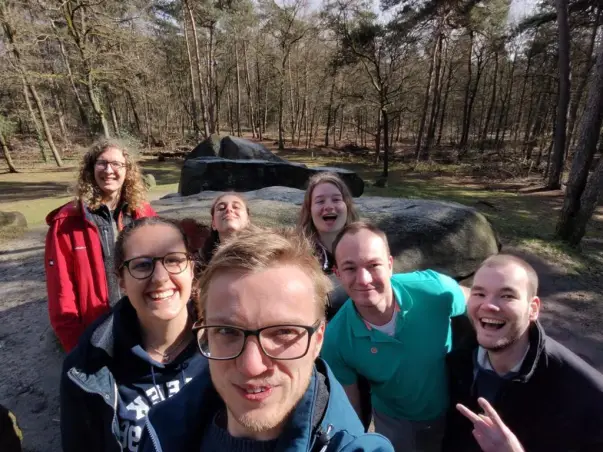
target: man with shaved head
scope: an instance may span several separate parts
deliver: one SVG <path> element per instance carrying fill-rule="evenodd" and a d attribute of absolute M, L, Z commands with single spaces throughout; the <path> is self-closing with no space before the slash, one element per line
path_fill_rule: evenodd
<path fill-rule="evenodd" d="M 482 450 L 486 452 L 578 452 L 603 451 L 603 376 L 571 351 L 547 336 L 538 320 L 541 304 L 538 295 L 538 276 L 530 264 L 515 256 L 500 254 L 488 258 L 476 272 L 467 305 L 467 313 L 475 329 L 477 342 L 451 352 L 447 358 L 451 404 L 444 442 L 444 451 L 457 452 L 469 452 Z"/>

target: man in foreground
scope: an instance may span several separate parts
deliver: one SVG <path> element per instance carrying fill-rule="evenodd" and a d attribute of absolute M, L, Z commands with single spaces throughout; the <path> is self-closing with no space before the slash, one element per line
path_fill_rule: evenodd
<path fill-rule="evenodd" d="M 340 232 L 333 245 L 337 275 L 350 298 L 331 321 L 326 330 L 323 356 L 346 391 L 352 404 L 358 409 L 361 397 L 357 382 L 360 375 L 370 382 L 375 430 L 391 440 L 397 452 L 417 451 L 428 452 L 440 450 L 448 402 L 445 363 L 445 357 L 451 346 L 450 318 L 465 313 L 465 297 L 461 288 L 453 279 L 433 271 L 424 271 L 392 275 L 393 263 L 385 233 L 368 223 L 357 222 L 349 225 Z"/>
<path fill-rule="evenodd" d="M 451 352 L 448 358 L 451 404 L 444 444 L 444 451 L 529 452 L 586 452 L 603 451 L 603 376 L 572 352 L 546 335 L 538 320 L 541 303 L 537 295 L 538 278 L 533 268 L 520 258 L 508 255 L 498 255 L 488 258 L 476 273 L 467 306 L 468 314 L 475 329 L 478 344 Z"/>
<path fill-rule="evenodd" d="M 331 287 L 313 254 L 309 244 L 294 233 L 244 232 L 218 250 L 202 277 L 200 284 L 201 299 L 198 308 L 201 320 L 195 327 L 200 350 L 210 361 L 210 375 L 197 377 L 175 396 L 151 410 L 139 451 L 289 451 L 333 452 L 345 450 L 356 451 L 393 451 L 391 444 L 382 435 L 364 434 L 362 425 L 342 389 L 323 360 L 317 359 L 323 342 L 325 326 L 326 296 Z"/>

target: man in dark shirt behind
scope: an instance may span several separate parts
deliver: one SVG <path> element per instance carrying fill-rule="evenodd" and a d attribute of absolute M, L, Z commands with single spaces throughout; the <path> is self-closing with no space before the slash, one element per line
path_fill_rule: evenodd
<path fill-rule="evenodd" d="M 451 403 L 444 442 L 444 452 L 469 452 L 482 450 L 488 452 L 586 452 L 603 451 L 603 376 L 572 352 L 546 335 L 538 320 L 541 303 L 537 295 L 538 277 L 533 268 L 520 258 L 508 255 L 496 255 L 487 259 L 476 273 L 467 306 L 467 312 L 476 332 L 477 343 L 451 352 L 448 357 L 449 378 Z"/>

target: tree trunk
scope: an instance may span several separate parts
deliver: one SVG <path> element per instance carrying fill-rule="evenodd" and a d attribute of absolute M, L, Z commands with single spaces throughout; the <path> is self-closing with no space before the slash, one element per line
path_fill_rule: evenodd
<path fill-rule="evenodd" d="M 467 80 L 465 88 L 465 92 L 463 110 L 462 128 L 461 137 L 458 148 L 463 149 L 466 147 L 468 139 L 468 134 L 470 119 L 470 97 L 472 81 L 472 64 L 473 42 L 473 31 L 469 29 L 469 48 L 467 56 Z"/>
<path fill-rule="evenodd" d="M 66 69 L 69 81 L 73 91 L 76 102 L 78 106 L 78 110 L 82 124 L 90 133 L 91 131 L 89 128 L 89 121 L 84 104 L 78 89 L 76 85 L 74 77 L 71 68 L 70 62 L 67 54 L 65 50 L 63 41 L 59 38 L 55 23 L 51 21 L 52 26 L 55 31 L 59 45 L 60 52 Z"/>
<path fill-rule="evenodd" d="M 208 107 L 209 129 L 209 134 L 219 133 L 219 123 L 218 102 L 218 89 L 214 71 L 215 61 L 214 51 L 215 46 L 214 39 L 214 33 L 215 23 L 212 22 L 208 27 L 209 33 L 209 37 L 207 47 L 207 59 L 208 93 Z"/>
<path fill-rule="evenodd" d="M 208 111 L 205 99 L 210 97 L 205 93 L 205 89 L 202 76 L 202 69 L 197 30 L 192 8 L 188 0 L 185 3 L 188 10 L 193 36 L 195 54 L 195 58 L 197 66 L 197 81 L 199 89 L 200 105 L 204 132 L 204 136 L 208 137 L 212 132 L 210 124 L 212 118 L 208 118 Z"/>
<path fill-rule="evenodd" d="M 516 63 L 517 59 L 515 58 L 512 63 L 508 82 L 506 91 L 503 100 L 499 117 L 495 141 L 495 146 L 498 150 L 504 143 L 506 133 L 508 124 L 508 119 L 510 108 L 512 96 L 512 90 L 514 79 L 513 79 L 515 72 Z M 502 138 L 499 139 L 502 130 Z"/>
<path fill-rule="evenodd" d="M 255 138 L 260 135 L 256 133 L 256 129 L 254 108 L 252 94 L 251 81 L 250 77 L 248 61 L 247 52 L 247 45 L 246 41 L 243 41 L 243 47 L 245 67 L 245 80 L 247 96 L 249 121 L 252 131 L 252 137 Z"/>
<path fill-rule="evenodd" d="M 46 116 L 43 105 L 38 95 L 36 88 L 32 84 L 28 83 L 28 87 L 36 105 L 41 121 L 42 125 L 42 129 L 53 156 L 58 167 L 62 167 L 63 163 L 60 155 L 58 150 L 55 145 Z"/>
<path fill-rule="evenodd" d="M 103 133 L 106 138 L 109 138 L 111 135 L 109 131 L 109 126 L 99 99 L 94 87 L 95 87 L 91 69 L 87 67 L 86 72 L 86 86 L 88 97 L 92 105 L 93 109 L 102 128 Z"/>
<path fill-rule="evenodd" d="M 279 85 L 278 113 L 278 150 L 284 150 L 284 127 L 283 120 L 284 98 L 284 87 L 285 67 L 286 61 L 283 59 L 282 61 L 280 78 Z"/>
<path fill-rule="evenodd" d="M 494 55 L 495 61 L 493 79 L 491 100 L 488 109 L 486 116 L 485 123 L 482 130 L 482 134 L 480 142 L 480 150 L 484 151 L 486 142 L 488 138 L 488 134 L 493 113 L 496 102 L 497 86 L 498 74 L 499 60 L 499 56 L 497 50 Z"/>
<path fill-rule="evenodd" d="M 389 163 L 389 121 L 387 112 L 384 107 L 381 111 L 381 115 L 383 118 L 383 146 L 384 150 L 383 165 L 383 172 L 382 176 L 386 181 L 388 177 Z"/>
<path fill-rule="evenodd" d="M 598 187 L 600 191 L 600 183 L 596 180 L 590 183 L 588 194 L 586 189 L 589 171 L 596 151 L 603 118 L 603 44 L 600 44 L 597 53 L 596 65 L 590 82 L 586 105 L 578 131 L 578 140 L 568 179 L 564 202 L 560 217 L 556 230 L 557 237 L 572 244 L 578 244 L 583 236 L 586 224 L 591 215 L 594 208 L 591 204 Z M 603 169 L 600 163 L 596 172 L 599 178 Z"/>
<path fill-rule="evenodd" d="M 197 91 L 195 87 L 195 82 L 193 60 L 189 41 L 186 15 L 183 9 L 183 24 L 184 36 L 189 66 L 189 73 L 190 79 L 192 100 L 191 102 L 193 121 L 193 126 L 195 135 L 197 138 L 201 134 L 201 130 L 199 124 L 198 104 Z M 190 15 L 190 11 L 187 0 L 185 3 Z"/>
<path fill-rule="evenodd" d="M 241 136 L 241 99 L 240 76 L 240 70 L 238 49 L 238 45 L 236 39 L 234 43 L 235 47 L 235 51 L 236 73 L 236 100 L 237 104 L 236 111 L 237 136 Z"/>
<path fill-rule="evenodd" d="M 378 111 L 377 118 L 377 126 L 375 136 L 375 163 L 378 163 L 379 161 L 381 146 L 381 134 L 382 126 L 381 117 L 382 109 L 381 107 Z"/>
<path fill-rule="evenodd" d="M 16 168 L 12 159 L 8 145 L 7 140 L 2 132 L 0 130 L 0 144 L 2 148 L 3 154 L 9 170 L 9 173 L 18 173 L 18 170 Z"/>
<path fill-rule="evenodd" d="M 420 158 L 423 136 L 431 92 L 432 80 L 434 73 L 434 69 L 438 53 L 438 49 L 440 46 L 440 36 L 435 38 L 432 52 L 432 56 L 428 73 L 428 81 L 425 90 L 423 105 L 415 151 L 415 157 L 417 160 Z"/>
<path fill-rule="evenodd" d="M 442 60 L 442 49 L 444 42 L 442 33 L 438 39 L 436 62 L 434 78 L 434 83 L 431 96 L 432 100 L 432 104 L 426 142 L 421 159 L 425 160 L 429 160 L 429 155 L 435 135 L 435 131 L 440 104 L 441 90 L 441 84 L 440 76 Z"/>
<path fill-rule="evenodd" d="M 57 94 L 58 88 L 53 86 L 52 93 L 53 103 L 55 108 L 55 112 L 56 112 L 64 144 L 68 144 L 69 140 L 68 134 L 66 126 L 63 108 Z"/>
<path fill-rule="evenodd" d="M 561 185 L 564 157 L 566 136 L 567 118 L 570 95 L 570 35 L 568 13 L 568 0 L 556 0 L 556 4 L 558 28 L 558 58 L 559 80 L 559 95 L 557 105 L 557 116 L 556 121 L 554 145 L 548 181 L 546 188 L 552 190 L 559 189 Z"/>
<path fill-rule="evenodd" d="M 445 91 L 442 105 L 439 125 L 438 136 L 436 144 L 439 148 L 441 142 L 446 114 L 447 104 L 451 86 L 452 77 L 453 69 L 452 62 L 450 62 L 450 66 L 448 72 Z"/>
<path fill-rule="evenodd" d="M 519 132 L 521 128 L 521 124 L 523 119 L 523 115 L 524 109 L 523 110 L 526 87 L 528 81 L 528 77 L 530 70 L 532 62 L 533 54 L 534 54 L 533 50 L 535 38 L 528 53 L 528 58 L 526 66 L 526 70 L 524 74 L 521 92 L 518 105 L 519 113 L 517 119 L 516 125 L 512 141 L 515 148 L 517 147 L 517 143 Z M 531 102 L 530 107 L 531 109 Z"/>
<path fill-rule="evenodd" d="M 574 131 L 576 123 L 578 109 L 585 89 L 588 82 L 588 77 L 594 62 L 592 58 L 600 19 L 603 11 L 603 6 L 598 6 L 597 11 L 592 32 L 590 38 L 588 47 L 586 51 L 586 56 L 587 60 L 585 64 L 582 72 L 579 77 L 579 83 L 575 92 L 571 100 L 569 115 L 568 129 L 565 150 L 565 161 L 569 154 L 569 149 L 572 143 L 574 135 Z"/>
<path fill-rule="evenodd" d="M 329 102 L 327 108 L 327 118 L 325 136 L 325 147 L 329 147 L 329 134 L 331 126 L 332 112 L 332 108 L 334 96 L 336 74 L 335 71 L 332 75 L 332 81 L 330 94 L 329 98 Z"/>

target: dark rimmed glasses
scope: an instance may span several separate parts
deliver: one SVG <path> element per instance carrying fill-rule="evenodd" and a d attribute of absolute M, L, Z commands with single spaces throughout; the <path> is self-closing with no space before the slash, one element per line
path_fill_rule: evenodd
<path fill-rule="evenodd" d="M 190 259 L 189 254 L 184 252 L 173 252 L 161 257 L 142 256 L 127 260 L 122 264 L 122 268 L 126 267 L 131 276 L 136 279 L 144 279 L 148 278 L 153 274 L 156 267 L 156 262 L 160 261 L 168 273 L 175 275 L 183 272 L 187 269 Z"/>
<path fill-rule="evenodd" d="M 235 359 L 242 354 L 248 337 L 255 336 L 263 353 L 270 358 L 278 360 L 293 360 L 301 358 L 306 355 L 309 349 L 311 337 L 318 329 L 322 321 L 318 320 L 311 326 L 286 324 L 269 326 L 254 330 L 250 330 L 228 325 L 203 325 L 198 322 L 193 326 L 193 330 L 196 334 L 198 345 L 201 352 L 207 358 L 217 360 L 228 360 Z"/>

